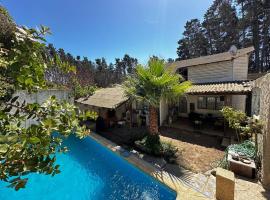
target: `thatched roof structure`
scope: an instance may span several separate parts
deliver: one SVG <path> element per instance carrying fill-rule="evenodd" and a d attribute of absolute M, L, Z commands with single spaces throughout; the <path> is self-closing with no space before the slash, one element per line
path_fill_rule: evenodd
<path fill-rule="evenodd" d="M 128 100 L 128 98 L 125 94 L 124 88 L 119 85 L 115 85 L 117 86 L 107 88 L 103 88 L 98 90 L 91 96 L 87 98 L 81 98 L 76 101 L 77 103 L 81 103 L 82 104 L 96 107 L 105 108 L 114 109 L 121 105 Z"/>

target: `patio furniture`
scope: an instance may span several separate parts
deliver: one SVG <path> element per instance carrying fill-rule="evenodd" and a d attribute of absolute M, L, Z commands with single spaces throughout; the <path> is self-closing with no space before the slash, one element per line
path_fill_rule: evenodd
<path fill-rule="evenodd" d="M 118 127 L 123 127 L 126 123 L 126 121 L 122 120 L 117 122 Z"/>
<path fill-rule="evenodd" d="M 194 128 L 197 129 L 201 129 L 202 127 L 202 121 L 200 120 L 195 120 L 194 123 Z"/>

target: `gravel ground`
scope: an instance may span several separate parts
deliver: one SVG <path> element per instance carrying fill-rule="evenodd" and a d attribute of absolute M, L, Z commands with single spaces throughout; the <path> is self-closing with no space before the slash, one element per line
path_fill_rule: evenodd
<path fill-rule="evenodd" d="M 207 171 L 213 168 L 213 164 L 224 157 L 224 152 L 222 148 L 219 144 L 218 138 L 212 136 L 202 135 L 194 133 L 189 133 L 181 131 L 171 128 L 161 128 L 161 135 L 162 133 L 161 140 L 163 141 L 170 142 L 178 148 L 177 158 L 177 162 L 179 165 L 196 173 L 202 173 Z"/>

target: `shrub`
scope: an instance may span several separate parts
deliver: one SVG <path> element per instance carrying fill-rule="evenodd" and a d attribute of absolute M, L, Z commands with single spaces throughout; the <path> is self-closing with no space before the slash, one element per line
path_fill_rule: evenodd
<path fill-rule="evenodd" d="M 135 142 L 136 146 L 143 151 L 151 155 L 164 157 L 165 160 L 170 163 L 174 163 L 176 160 L 176 154 L 178 150 L 172 143 L 160 141 L 160 139 L 159 135 L 155 134 L 147 134 L 143 139 Z"/>
<path fill-rule="evenodd" d="M 145 138 L 145 146 L 151 150 L 151 154 L 152 153 L 155 155 L 159 155 L 162 149 L 162 148 L 159 135 L 157 134 L 148 134 Z"/>
<path fill-rule="evenodd" d="M 163 142 L 161 143 L 162 145 L 163 153 L 165 157 L 170 158 L 176 158 L 176 154 L 178 151 L 178 150 L 172 143 L 168 142 Z"/>
<path fill-rule="evenodd" d="M 80 85 L 77 81 L 76 83 L 75 81 L 74 94 L 75 99 L 80 99 L 78 98 L 87 97 L 93 95 L 94 93 L 97 89 L 98 88 L 94 85 L 95 86 L 91 85 L 85 86 Z"/>

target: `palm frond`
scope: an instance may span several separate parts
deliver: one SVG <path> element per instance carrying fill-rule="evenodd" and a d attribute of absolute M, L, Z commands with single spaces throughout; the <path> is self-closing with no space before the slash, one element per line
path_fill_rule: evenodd
<path fill-rule="evenodd" d="M 139 101 L 144 101 L 148 103 L 153 106 L 158 107 L 161 99 L 164 98 L 170 101 L 174 101 L 180 96 L 191 86 L 191 82 L 186 82 L 180 83 L 181 77 L 179 74 L 175 74 L 170 71 L 165 70 L 165 64 L 164 60 L 156 59 L 150 59 L 147 66 L 138 65 L 136 68 L 136 72 L 134 76 L 130 76 L 124 84 L 125 90 L 127 95 L 131 98 L 135 99 Z"/>

